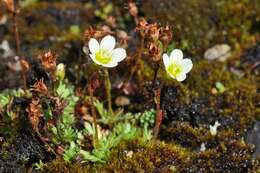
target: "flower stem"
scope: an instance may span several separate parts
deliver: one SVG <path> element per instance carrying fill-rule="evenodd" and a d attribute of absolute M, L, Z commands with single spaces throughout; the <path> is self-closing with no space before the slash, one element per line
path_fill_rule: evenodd
<path fill-rule="evenodd" d="M 109 72 L 108 72 L 107 68 L 104 69 L 105 79 L 105 86 L 108 102 L 108 107 L 109 113 L 113 115 L 112 103 L 111 92 L 111 84 L 109 76 Z"/>
<path fill-rule="evenodd" d="M 161 109 L 160 102 L 161 92 L 161 88 L 159 88 L 154 91 L 155 96 L 156 110 L 156 123 L 154 129 L 154 134 L 153 139 L 156 140 L 158 136 L 160 128 L 161 123 L 162 121 L 163 115 L 163 111 Z"/>
<path fill-rule="evenodd" d="M 93 91 L 94 93 L 92 86 L 91 88 L 91 83 L 89 86 L 88 84 L 88 89 L 90 96 L 91 112 L 91 113 L 93 117 L 94 130 L 94 134 L 93 145 L 96 147 L 98 147 L 99 143 L 98 138 L 99 140 L 98 134 L 97 121 L 97 117 L 96 112 L 94 106 L 94 96 Z"/>
<path fill-rule="evenodd" d="M 20 39 L 18 30 L 17 21 L 17 16 L 16 7 L 14 3 L 14 12 L 12 13 L 13 17 L 12 19 L 13 21 L 13 30 L 15 38 L 16 46 L 16 53 L 19 57 L 20 55 Z"/>
<path fill-rule="evenodd" d="M 16 48 L 16 55 L 20 57 L 21 59 L 20 55 L 21 56 L 20 40 L 20 38 L 18 29 L 17 20 L 17 16 L 18 14 L 15 2 L 13 3 L 13 7 L 14 11 L 13 9 L 12 14 L 13 29 L 13 33 L 15 38 Z M 23 84 L 23 88 L 26 89 L 26 71 L 23 67 L 22 70 L 22 76 Z M 22 58 L 20 61 L 21 63 Z"/>

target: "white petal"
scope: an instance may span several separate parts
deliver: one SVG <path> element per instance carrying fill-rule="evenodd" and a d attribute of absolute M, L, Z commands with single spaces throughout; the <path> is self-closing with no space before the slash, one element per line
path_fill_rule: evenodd
<path fill-rule="evenodd" d="M 189 59 L 183 59 L 181 64 L 183 71 L 183 73 L 187 73 L 192 69 L 193 65 L 191 60 Z"/>
<path fill-rule="evenodd" d="M 111 62 L 107 64 L 102 64 L 102 66 L 110 68 L 112 68 L 118 65 L 118 63 L 116 62 Z"/>
<path fill-rule="evenodd" d="M 186 74 L 185 73 L 181 73 L 181 74 L 177 76 L 176 80 L 180 82 L 184 81 L 186 78 Z"/>
<path fill-rule="evenodd" d="M 121 48 L 117 48 L 112 51 L 112 55 L 113 59 L 114 59 L 118 62 L 119 62 L 125 59 L 126 57 L 126 53 L 125 49 Z"/>
<path fill-rule="evenodd" d="M 181 50 L 179 49 L 175 49 L 171 52 L 170 56 L 171 62 L 178 63 L 183 59 L 183 54 Z"/>
<path fill-rule="evenodd" d="M 92 54 L 95 54 L 96 51 L 99 50 L 100 46 L 97 40 L 93 38 L 91 38 L 88 44 L 89 45 L 89 49 Z"/>
<path fill-rule="evenodd" d="M 116 42 L 114 37 L 110 35 L 105 36 L 101 41 L 100 46 L 100 47 L 104 49 L 106 49 L 110 51 L 112 51 L 114 49 Z"/>
<path fill-rule="evenodd" d="M 96 64 L 101 65 L 103 65 L 101 63 L 96 60 L 95 55 L 91 54 L 90 55 L 91 58 Z"/>
<path fill-rule="evenodd" d="M 165 67 L 167 68 L 169 66 L 170 62 L 169 56 L 165 53 L 163 55 L 163 62 Z"/>

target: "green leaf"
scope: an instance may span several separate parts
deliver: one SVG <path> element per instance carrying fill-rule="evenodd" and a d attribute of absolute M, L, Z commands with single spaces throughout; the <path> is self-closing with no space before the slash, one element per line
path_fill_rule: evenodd
<path fill-rule="evenodd" d="M 226 91 L 226 89 L 224 85 L 220 82 L 216 82 L 216 87 L 219 93 L 222 93 Z"/>
<path fill-rule="evenodd" d="M 70 145 L 68 149 L 66 150 L 65 151 L 63 157 L 64 160 L 68 162 L 74 160 L 79 153 L 80 149 L 79 148 L 75 143 L 76 142 L 71 141 L 73 142 L 70 142 Z"/>
<path fill-rule="evenodd" d="M 80 150 L 80 154 L 83 156 L 84 160 L 83 162 L 82 160 L 83 163 L 87 161 L 96 162 L 106 163 L 105 162 L 105 161 L 91 154 L 90 153 L 90 152 L 82 150 Z"/>

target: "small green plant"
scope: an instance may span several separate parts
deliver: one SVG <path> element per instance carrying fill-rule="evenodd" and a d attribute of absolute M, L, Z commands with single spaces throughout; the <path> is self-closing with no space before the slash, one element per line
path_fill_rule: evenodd
<path fill-rule="evenodd" d="M 109 132 L 105 135 L 100 135 L 99 144 L 98 146 L 94 148 L 94 150 L 90 152 L 90 151 L 81 150 L 80 152 L 84 158 L 83 162 L 96 162 L 105 163 L 106 161 L 109 157 L 111 150 L 117 146 L 121 142 L 126 140 L 130 140 L 136 138 L 139 134 L 140 136 L 140 128 L 139 130 L 135 127 L 129 123 L 119 123 Z M 90 130 L 91 133 L 94 130 Z"/>
<path fill-rule="evenodd" d="M 18 90 L 8 90 L 2 91 L 2 93 L 0 95 L 0 108 L 4 108 L 7 104 L 11 102 L 11 100 L 15 97 L 21 97 L 25 95 L 27 93 L 25 92 L 21 89 L 16 89 Z"/>
<path fill-rule="evenodd" d="M 140 123 L 142 127 L 153 127 L 155 122 L 156 112 L 154 109 L 149 109 L 151 110 L 146 111 L 141 114 L 139 120 L 140 118 Z"/>
<path fill-rule="evenodd" d="M 224 93 L 226 90 L 225 86 L 220 82 L 216 82 L 216 87 L 219 93 Z"/>
<path fill-rule="evenodd" d="M 113 10 L 113 4 L 111 3 L 106 4 L 103 8 L 100 9 L 95 11 L 95 15 L 98 17 L 99 17 L 104 20 L 108 17 L 109 13 L 111 13 Z"/>
<path fill-rule="evenodd" d="M 97 100 L 94 103 L 94 105 L 98 112 L 101 118 L 101 119 L 98 120 L 98 122 L 109 125 L 109 124 L 113 124 L 119 121 L 125 120 L 127 119 L 131 119 L 133 118 L 132 114 L 124 114 L 124 116 L 122 110 L 120 110 L 116 112 L 113 114 L 112 114 L 106 109 L 105 108 L 103 103 Z"/>
<path fill-rule="evenodd" d="M 12 128 L 13 121 L 17 116 L 15 110 L 11 109 L 11 106 L 14 98 L 25 97 L 30 97 L 31 95 L 31 93 L 29 91 L 25 90 L 25 91 L 21 89 L 16 89 L 18 90 L 8 90 L 2 91 L 2 93 L 0 95 L 0 118 L 4 124 L 0 123 L 0 133 L 5 134 L 11 134 L 11 132 L 16 128 Z"/>
<path fill-rule="evenodd" d="M 66 85 L 62 82 L 60 82 L 60 84 L 57 89 L 57 94 L 60 99 L 66 101 L 67 103 L 60 118 L 59 118 L 57 126 L 52 127 L 51 132 L 52 130 L 53 136 L 53 142 L 57 144 L 58 143 L 65 142 L 69 142 L 73 141 L 77 139 L 77 135 L 78 131 L 73 127 L 75 122 L 74 111 L 75 106 L 79 98 L 74 95 L 73 87 L 68 85 Z"/>
<path fill-rule="evenodd" d="M 79 153 L 80 150 L 79 145 L 78 147 L 74 141 L 71 141 L 69 146 L 65 151 L 63 155 L 63 159 L 68 162 L 71 161 L 75 160 L 75 159 Z"/>
<path fill-rule="evenodd" d="M 34 169 L 37 170 L 43 171 L 45 166 L 46 166 L 42 161 L 41 159 L 38 163 L 34 163 L 33 166 Z"/>

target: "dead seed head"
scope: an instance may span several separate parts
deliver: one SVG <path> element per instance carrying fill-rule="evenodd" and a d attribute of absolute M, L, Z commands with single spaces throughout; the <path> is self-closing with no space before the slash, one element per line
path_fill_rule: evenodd
<path fill-rule="evenodd" d="M 39 60 L 40 59 L 43 66 L 45 70 L 50 71 L 54 71 L 56 69 L 56 65 L 57 55 L 54 53 L 50 51 L 48 52 L 47 52 L 39 56 Z"/>
<path fill-rule="evenodd" d="M 27 114 L 28 112 L 28 117 L 32 126 L 33 130 L 37 131 L 38 129 L 38 125 L 40 120 L 41 119 L 39 118 L 43 116 L 42 105 L 40 103 L 40 99 L 38 98 L 33 98 L 31 102 L 27 108 L 26 109 Z"/>
<path fill-rule="evenodd" d="M 161 40 L 164 45 L 168 45 L 172 40 L 173 36 L 172 28 L 168 25 L 164 27 L 161 27 L 159 32 L 160 34 L 160 42 Z"/>
<path fill-rule="evenodd" d="M 151 39 L 156 41 L 157 40 L 159 39 L 160 34 L 160 30 L 157 24 L 158 23 L 152 23 L 154 24 L 149 24 L 148 27 L 148 37 L 149 35 Z"/>
<path fill-rule="evenodd" d="M 3 1 L 6 5 L 8 10 L 13 13 L 17 12 L 15 10 L 14 1 L 12 0 L 3 0 Z"/>
<path fill-rule="evenodd" d="M 32 87 L 32 91 L 38 92 L 39 93 L 44 94 L 48 93 L 48 89 L 43 80 L 43 78 L 41 79 L 35 83 Z"/>
<path fill-rule="evenodd" d="M 148 23 L 144 18 L 140 18 L 142 19 L 139 19 L 138 24 L 136 28 L 136 31 L 140 33 L 142 37 L 145 37 L 148 33 L 149 24 Z"/>
<path fill-rule="evenodd" d="M 94 38 L 99 39 L 107 35 L 112 34 L 113 34 L 113 33 L 109 27 L 105 25 L 106 26 L 103 26 L 99 29 L 95 29 L 92 27 L 89 28 L 85 30 L 84 35 L 85 40 L 88 41 L 91 39 L 89 38 Z"/>
<path fill-rule="evenodd" d="M 151 57 L 153 62 L 157 62 L 161 60 L 162 54 L 163 53 L 161 47 L 160 49 L 159 45 L 152 42 L 151 42 L 148 47 L 149 58 L 150 57 Z"/>

